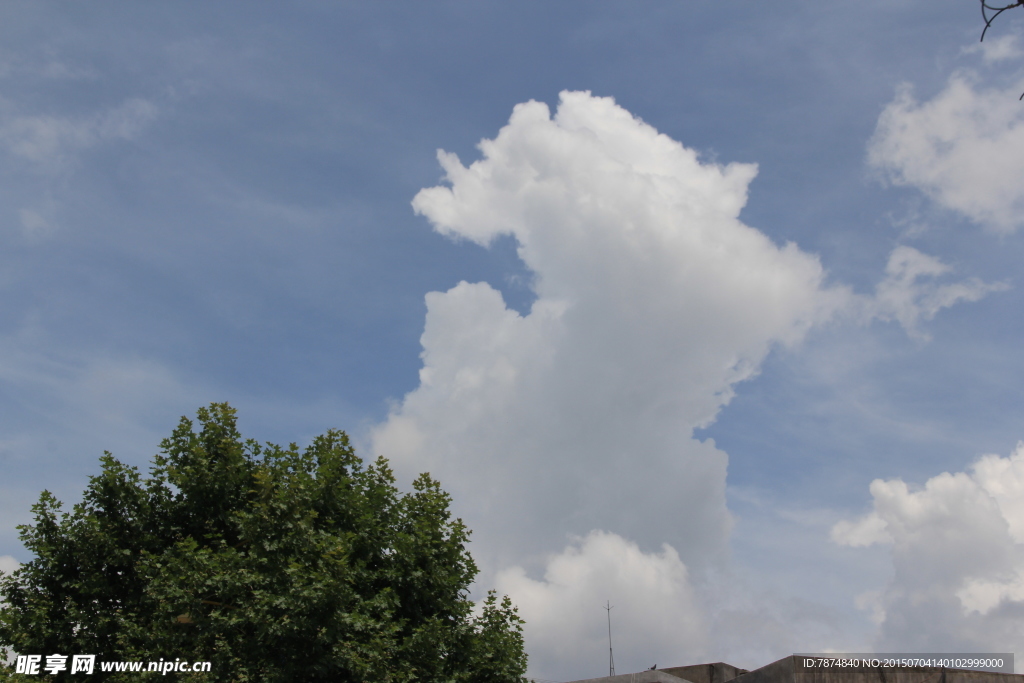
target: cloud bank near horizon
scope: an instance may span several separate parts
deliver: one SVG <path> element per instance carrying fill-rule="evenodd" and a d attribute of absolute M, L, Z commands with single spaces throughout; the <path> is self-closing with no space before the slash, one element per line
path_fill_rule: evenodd
<path fill-rule="evenodd" d="M 894 576 L 888 585 L 859 597 L 863 607 L 872 611 L 880 626 L 876 642 L 907 651 L 942 648 L 964 651 L 974 648 L 977 652 L 1014 651 L 1020 639 L 1020 617 L 1024 612 L 1024 442 L 1007 457 L 987 454 L 972 464 L 966 472 L 940 473 L 921 486 L 909 485 L 901 479 L 877 480 L 871 483 L 872 510 L 858 519 L 841 521 L 832 528 L 832 539 L 841 545 L 860 547 L 882 544 L 890 546 Z"/>

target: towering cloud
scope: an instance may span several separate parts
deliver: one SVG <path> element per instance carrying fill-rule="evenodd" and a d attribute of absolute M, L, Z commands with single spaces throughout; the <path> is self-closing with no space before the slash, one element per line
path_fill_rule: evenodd
<path fill-rule="evenodd" d="M 453 493 L 460 512 L 478 532 L 474 550 L 486 567 L 499 567 L 560 548 L 570 535 L 583 536 L 595 528 L 618 533 L 652 552 L 668 541 L 689 564 L 721 553 L 730 525 L 724 494 L 727 457 L 711 443 L 692 439 L 693 428 L 709 424 L 732 396 L 736 383 L 752 376 L 773 344 L 793 344 L 836 303 L 836 293 L 822 289 L 823 270 L 817 259 L 791 244 L 780 246 L 737 219 L 756 168 L 748 164 L 715 165 L 636 118 L 612 101 L 582 92 L 564 92 L 554 118 L 542 102 L 519 104 L 497 138 L 480 143 L 483 158 L 466 167 L 453 154 L 438 153 L 449 185 L 422 190 L 412 204 L 441 233 L 487 245 L 498 235 L 513 235 L 521 258 L 532 273 L 536 300 L 526 316 L 508 308 L 497 290 L 485 283 L 461 283 L 447 292 L 428 294 L 420 383 L 373 433 L 373 447 L 406 471 L 429 470 Z"/>
<path fill-rule="evenodd" d="M 611 99 L 564 91 L 556 114 L 537 101 L 520 104 L 495 138 L 480 143 L 482 158 L 467 167 L 453 154 L 438 152 L 448 184 L 420 191 L 412 205 L 442 234 L 487 246 L 499 235 L 513 236 L 537 297 L 526 315 L 511 309 L 491 284 L 462 282 L 448 291 L 428 293 L 419 386 L 404 397 L 372 432 L 373 450 L 388 457 L 405 480 L 421 470 L 433 473 L 453 495 L 456 510 L 476 532 L 472 551 L 484 570 L 483 582 L 509 592 L 527 616 L 527 642 L 534 662 L 550 672 L 601 647 L 599 602 L 618 599 L 635 611 L 621 610 L 635 654 L 670 657 L 724 656 L 722 635 L 744 633 L 744 652 L 779 652 L 779 629 L 806 629 L 818 645 L 829 618 L 785 600 L 758 612 L 749 601 L 709 611 L 710 596 L 737 592 L 703 582 L 706 568 L 722 567 L 731 521 L 725 498 L 727 455 L 710 442 L 693 439 L 693 429 L 710 424 L 741 382 L 753 376 L 772 346 L 797 344 L 809 328 L 841 308 L 898 321 L 912 334 L 941 308 L 980 297 L 990 288 L 977 282 L 937 285 L 947 266 L 906 246 L 896 250 L 875 296 L 855 296 L 843 288 L 826 288 L 820 261 L 792 244 L 779 245 L 738 219 L 757 168 L 749 164 L 715 165 L 631 115 Z"/>

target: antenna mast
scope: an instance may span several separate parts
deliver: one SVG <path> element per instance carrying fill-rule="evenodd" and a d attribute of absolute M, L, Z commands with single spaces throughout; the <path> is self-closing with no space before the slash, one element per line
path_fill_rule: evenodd
<path fill-rule="evenodd" d="M 610 601 L 608 601 L 605 610 L 606 608 L 608 619 L 609 651 L 609 676 L 615 676 L 614 658 L 613 655 L 611 634 L 610 617 L 610 610 L 613 606 L 610 605 Z"/>

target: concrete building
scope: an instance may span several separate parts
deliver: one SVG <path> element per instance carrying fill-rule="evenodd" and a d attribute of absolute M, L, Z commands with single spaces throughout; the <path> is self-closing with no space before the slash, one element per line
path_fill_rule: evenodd
<path fill-rule="evenodd" d="M 740 675 L 748 673 L 746 669 L 741 669 L 725 663 L 713 663 L 648 670 L 631 674 L 626 674 L 576 681 L 571 683 L 683 683 L 726 683 L 735 679 Z"/>
<path fill-rule="evenodd" d="M 863 666 L 849 667 L 808 668 L 802 663 L 805 658 L 792 655 L 750 672 L 724 663 L 718 663 L 656 669 L 634 673 L 576 681 L 571 683 L 945 683 L 1024 683 L 1024 675 L 951 668 Z"/>

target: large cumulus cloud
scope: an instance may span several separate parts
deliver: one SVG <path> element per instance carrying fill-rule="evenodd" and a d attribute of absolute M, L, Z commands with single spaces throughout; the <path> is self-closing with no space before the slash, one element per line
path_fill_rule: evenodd
<path fill-rule="evenodd" d="M 555 116 L 539 102 L 521 103 L 495 139 L 481 142 L 482 159 L 466 167 L 453 154 L 438 153 L 449 184 L 420 191 L 412 205 L 442 233 L 486 245 L 498 235 L 513 235 L 524 263 L 532 272 L 536 301 L 525 316 L 507 307 L 499 292 L 486 283 L 461 283 L 447 292 L 428 294 L 419 388 L 408 394 L 373 434 L 373 448 L 409 470 L 429 470 L 442 480 L 478 533 L 474 549 L 485 564 L 515 562 L 562 546 L 568 537 L 600 529 L 621 534 L 650 551 L 669 541 L 689 563 L 721 553 L 731 523 L 724 496 L 727 456 L 711 443 L 693 440 L 692 429 L 709 423 L 731 398 L 736 383 L 752 376 L 773 344 L 793 344 L 835 305 L 836 293 L 822 288 L 824 273 L 819 261 L 791 244 L 780 246 L 737 219 L 756 169 L 752 164 L 703 164 L 696 153 L 640 121 L 610 99 L 566 91 Z"/>
<path fill-rule="evenodd" d="M 499 585 L 521 604 L 528 621 L 527 644 L 536 664 L 570 675 L 565 664 L 598 646 L 599 602 L 619 596 L 645 615 L 627 622 L 637 656 L 679 662 L 691 657 L 729 655 L 714 643 L 742 631 L 745 652 L 780 654 L 782 630 L 830 633 L 832 618 L 802 604 L 740 600 L 726 610 L 720 597 L 738 594 L 708 572 L 724 568 L 731 521 L 725 494 L 728 457 L 711 442 L 694 439 L 693 430 L 711 423 L 742 381 L 754 376 L 773 346 L 799 344 L 810 328 L 842 309 L 853 318 L 897 320 L 913 334 L 941 308 L 988 292 L 980 282 L 938 286 L 947 266 L 908 247 L 897 253 L 874 297 L 853 295 L 847 288 L 827 286 L 820 260 L 791 244 L 780 245 L 738 219 L 757 169 L 753 164 L 714 164 L 638 119 L 612 101 L 583 92 L 563 92 L 556 114 L 537 101 L 520 104 L 494 139 L 480 142 L 482 158 L 466 167 L 454 154 L 438 152 L 447 183 L 419 192 L 412 204 L 442 234 L 487 246 L 500 235 L 513 237 L 537 298 L 524 315 L 507 306 L 500 292 L 488 283 L 461 282 L 446 292 L 428 293 L 420 381 L 371 432 L 373 451 L 387 456 L 404 479 L 429 470 L 454 497 L 456 511 L 475 531 L 473 550 L 487 585 Z"/>

